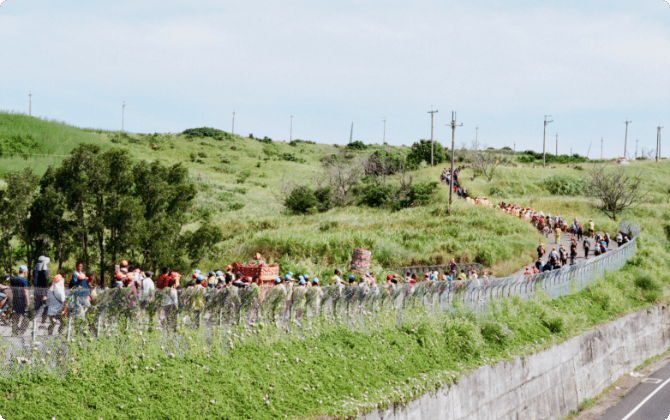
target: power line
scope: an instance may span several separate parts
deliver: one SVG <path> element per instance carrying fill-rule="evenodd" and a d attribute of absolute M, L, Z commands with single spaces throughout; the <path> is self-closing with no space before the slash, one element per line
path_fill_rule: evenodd
<path fill-rule="evenodd" d="M 547 118 L 552 116 L 550 115 L 545 115 L 544 118 L 544 125 L 543 144 L 543 167 L 547 166 L 546 165 L 546 125 L 550 123 L 554 121 L 552 120 L 548 121 Z"/>
<path fill-rule="evenodd" d="M 436 110 L 432 111 L 432 105 L 431 107 L 431 111 L 428 111 L 429 114 L 431 114 L 431 167 L 434 166 L 434 157 L 433 159 L 434 153 L 434 149 L 433 130 L 434 114 L 440 111 Z"/>

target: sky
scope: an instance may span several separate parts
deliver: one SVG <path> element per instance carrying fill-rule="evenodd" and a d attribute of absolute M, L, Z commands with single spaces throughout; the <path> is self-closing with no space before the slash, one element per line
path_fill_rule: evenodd
<path fill-rule="evenodd" d="M 6 0 L 0 4 L 0 110 L 28 113 L 28 93 L 32 92 L 32 115 L 86 127 L 120 130 L 122 102 L 126 100 L 125 129 L 131 132 L 180 132 L 188 128 L 208 126 L 230 131 L 235 110 L 235 133 L 288 141 L 293 117 L 293 138 L 339 144 L 348 143 L 352 121 L 354 141 L 400 145 L 430 138 L 430 109 L 437 109 L 433 136 L 444 145 L 451 143 L 450 113 L 457 110 L 456 146 L 479 139 L 480 145 L 542 151 L 544 115 L 551 115 L 547 131 L 547 152 L 555 152 L 557 132 L 560 154 L 573 152 L 600 158 L 601 137 L 606 158 L 624 154 L 625 121 L 630 119 L 627 154 L 634 155 L 636 139 L 641 150 L 655 148 L 657 127 L 670 124 L 670 6 L 663 0 L 551 0 L 547 1 L 513 0 L 372 1 L 342 0 L 335 2 L 288 0 L 213 1 L 159 0 L 96 2 L 77 0 Z M 664 155 L 670 154 L 670 146 L 663 148 Z"/>

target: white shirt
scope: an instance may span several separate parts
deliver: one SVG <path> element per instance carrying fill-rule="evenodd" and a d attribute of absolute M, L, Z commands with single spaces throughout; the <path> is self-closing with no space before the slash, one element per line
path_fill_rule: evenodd
<path fill-rule="evenodd" d="M 152 279 L 147 277 L 143 280 L 141 289 L 140 290 L 140 300 L 144 301 L 149 300 L 152 296 L 155 290 L 155 286 L 153 281 Z"/>

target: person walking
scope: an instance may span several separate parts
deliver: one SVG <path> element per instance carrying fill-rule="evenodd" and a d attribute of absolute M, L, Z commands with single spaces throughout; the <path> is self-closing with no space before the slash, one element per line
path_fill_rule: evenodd
<path fill-rule="evenodd" d="M 584 253 L 584 258 L 588 260 L 588 256 L 590 247 L 590 240 L 588 236 L 587 235 L 584 239 L 583 243 Z"/>
<path fill-rule="evenodd" d="M 540 242 L 538 247 L 537 250 L 538 256 L 538 260 L 541 259 L 545 252 L 545 250 L 544 246 L 542 242 Z"/>
<path fill-rule="evenodd" d="M 47 315 L 50 319 L 50 323 L 47 329 L 48 335 L 52 335 L 54 330 L 56 321 L 58 321 L 60 325 L 58 331 L 58 335 L 62 332 L 64 325 L 62 318 L 65 300 L 64 279 L 59 270 L 59 272 L 54 276 L 54 280 L 47 293 L 48 301 Z"/>
<path fill-rule="evenodd" d="M 589 222 L 589 227 L 588 236 L 592 237 L 595 232 L 595 225 L 592 219 L 590 219 Z"/>
<path fill-rule="evenodd" d="M 30 302 L 28 291 L 29 284 L 27 279 L 28 271 L 28 267 L 22 264 L 19 268 L 19 274 L 11 280 L 11 284 L 13 303 L 11 318 L 12 320 L 12 334 L 15 336 L 22 336 L 27 326 L 27 309 L 29 308 Z"/>
<path fill-rule="evenodd" d="M 555 241 L 556 244 L 560 244 L 561 230 L 559 226 L 556 226 L 554 233 Z"/>

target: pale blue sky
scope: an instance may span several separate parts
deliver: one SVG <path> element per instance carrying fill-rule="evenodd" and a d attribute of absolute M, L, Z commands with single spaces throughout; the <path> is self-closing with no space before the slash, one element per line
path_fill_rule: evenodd
<path fill-rule="evenodd" d="M 481 144 L 541 150 L 543 115 L 551 114 L 555 122 L 548 126 L 548 151 L 554 151 L 555 133 L 559 132 L 559 153 L 585 153 L 592 140 L 591 157 L 599 156 L 601 135 L 605 138 L 605 156 L 622 154 L 626 117 L 633 121 L 629 130 L 629 152 L 634 152 L 636 138 L 644 148 L 655 146 L 657 124 L 670 126 L 670 8 L 664 0 L 567 0 L 542 2 L 526 0 L 366 1 L 199 1 L 169 0 L 96 2 L 86 1 L 6 0 L 0 7 L 0 109 L 28 112 L 28 92 L 33 91 L 33 114 L 87 127 L 120 129 L 121 101 L 126 100 L 126 130 L 136 132 L 178 132 L 191 127 L 211 126 L 230 131 L 232 111 L 236 110 L 236 133 L 288 140 L 290 115 L 294 115 L 293 137 L 329 143 L 347 143 L 352 120 L 355 140 L 381 143 L 384 116 L 387 120 L 386 140 L 392 144 L 410 144 L 420 138 L 430 138 L 430 105 L 437 109 L 435 137 L 446 144 L 451 138 L 446 125 L 453 109 L 465 125 L 457 131 L 457 144 L 473 141 L 478 124 Z"/>

